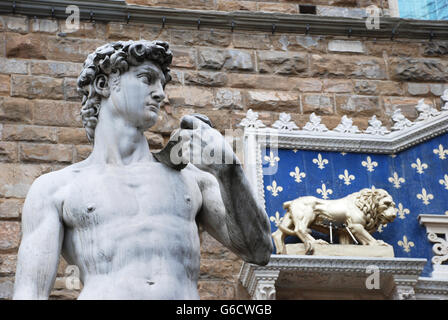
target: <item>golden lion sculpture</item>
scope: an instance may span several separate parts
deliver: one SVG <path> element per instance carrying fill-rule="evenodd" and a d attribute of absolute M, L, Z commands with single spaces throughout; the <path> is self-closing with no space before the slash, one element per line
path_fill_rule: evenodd
<path fill-rule="evenodd" d="M 313 243 L 328 244 L 325 240 L 316 240 L 311 236 L 309 228 L 324 233 L 332 235 L 333 229 L 337 232 L 340 244 L 349 244 L 352 240 L 357 243 L 358 241 L 363 245 L 375 245 L 390 246 L 381 240 L 374 239 L 370 234 L 375 232 L 379 226 L 392 222 L 396 217 L 395 202 L 386 190 L 373 188 L 367 188 L 340 199 L 332 200 L 324 200 L 311 196 L 305 196 L 284 203 L 283 208 L 287 210 L 276 231 L 272 235 L 278 254 L 286 254 L 286 247 L 284 241 L 287 235 L 298 236 L 305 245 L 306 254 L 313 254 L 314 248 Z"/>

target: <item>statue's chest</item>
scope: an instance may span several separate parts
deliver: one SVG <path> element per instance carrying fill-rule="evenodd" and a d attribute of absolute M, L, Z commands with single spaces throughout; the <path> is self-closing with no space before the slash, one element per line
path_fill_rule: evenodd
<path fill-rule="evenodd" d="M 88 227 L 93 224 L 98 225 L 107 223 L 116 220 L 131 219 L 137 216 L 141 218 L 157 215 L 180 215 L 187 219 L 193 218 L 198 208 L 198 200 L 195 195 L 194 186 L 187 182 L 178 173 L 166 172 L 155 170 L 132 169 L 128 170 L 107 170 L 100 172 L 81 172 L 70 184 L 66 200 L 63 205 L 63 215 L 64 223 L 70 227 Z"/>

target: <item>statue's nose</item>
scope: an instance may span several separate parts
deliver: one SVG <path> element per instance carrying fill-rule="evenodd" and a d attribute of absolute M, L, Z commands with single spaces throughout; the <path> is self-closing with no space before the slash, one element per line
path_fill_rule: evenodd
<path fill-rule="evenodd" d="M 163 91 L 159 90 L 158 90 L 152 93 L 152 99 L 159 103 L 160 103 L 165 99 L 165 95 Z"/>

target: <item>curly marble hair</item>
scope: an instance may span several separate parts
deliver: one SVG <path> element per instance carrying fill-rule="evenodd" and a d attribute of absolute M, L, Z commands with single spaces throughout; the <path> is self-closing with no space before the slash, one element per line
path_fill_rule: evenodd
<path fill-rule="evenodd" d="M 109 75 L 114 74 L 118 76 L 128 70 L 130 66 L 137 66 L 141 64 L 146 60 L 156 63 L 161 69 L 165 76 L 167 82 L 171 80 L 170 71 L 169 67 L 172 61 L 172 53 L 167 42 L 159 41 L 154 41 L 140 40 L 138 41 L 120 41 L 107 44 L 96 49 L 93 53 L 89 54 L 83 65 L 83 69 L 77 81 L 78 92 L 82 93 L 82 102 L 81 115 L 83 124 L 86 130 L 87 136 L 90 141 L 94 141 L 94 132 L 98 121 L 101 99 L 104 95 L 104 91 L 99 92 L 95 83 L 99 83 L 104 87 L 109 83 Z M 117 83 L 110 83 L 113 88 Z"/>
<path fill-rule="evenodd" d="M 392 197 L 385 190 L 372 187 L 372 189 L 366 188 L 359 191 L 355 199 L 355 205 L 364 213 L 366 220 L 366 224 L 365 229 L 369 232 L 377 231 L 376 230 L 380 223 L 380 215 L 383 213 L 379 211 L 378 205 L 383 198 Z"/>

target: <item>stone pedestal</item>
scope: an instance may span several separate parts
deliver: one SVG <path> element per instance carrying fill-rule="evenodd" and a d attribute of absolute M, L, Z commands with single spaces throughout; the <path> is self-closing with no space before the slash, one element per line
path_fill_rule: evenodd
<path fill-rule="evenodd" d="M 418 283 L 419 276 L 423 270 L 426 259 L 363 257 L 311 256 L 301 255 L 272 255 L 269 264 L 265 266 L 260 266 L 244 263 L 240 272 L 239 279 L 253 299 L 400 299 L 416 299 L 416 287 Z"/>
<path fill-rule="evenodd" d="M 375 257 L 394 258 L 394 251 L 392 246 L 370 246 L 350 245 L 334 244 L 330 245 L 320 244 L 314 244 L 314 251 L 313 256 L 333 256 L 356 257 Z M 305 255 L 305 245 L 302 243 L 297 243 L 295 244 L 287 244 L 286 247 L 287 255 Z"/>

